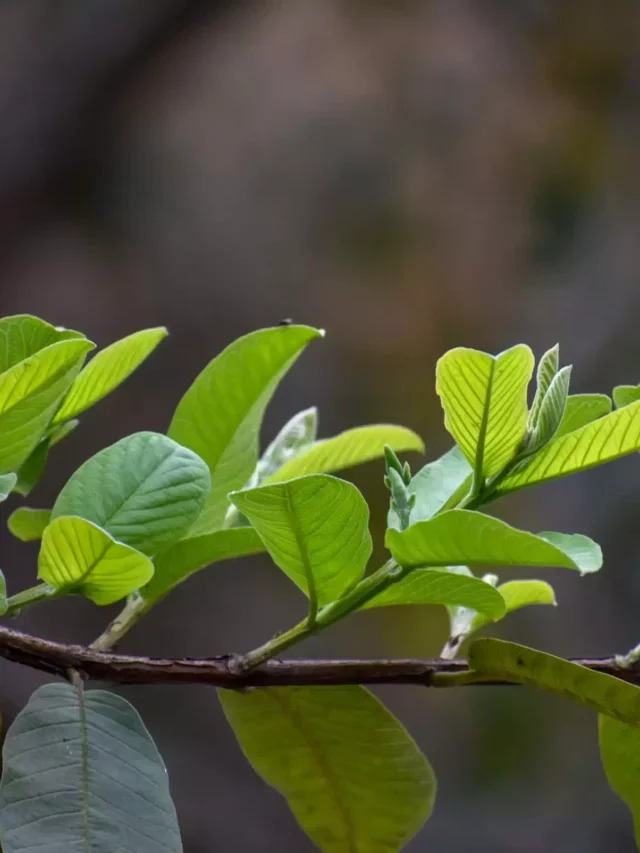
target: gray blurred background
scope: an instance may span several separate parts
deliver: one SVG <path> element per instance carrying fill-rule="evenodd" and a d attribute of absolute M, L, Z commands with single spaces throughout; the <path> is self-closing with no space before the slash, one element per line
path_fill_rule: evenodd
<path fill-rule="evenodd" d="M 431 459 L 449 447 L 434 389 L 434 362 L 449 346 L 466 345 L 495 352 L 523 340 L 539 353 L 559 340 L 564 363 L 574 363 L 574 391 L 610 391 L 614 384 L 639 382 L 640 172 L 640 7 L 635 0 L 288 0 L 280 2 L 153 0 L 1 0 L 0 5 L 0 314 L 28 312 L 83 331 L 102 346 L 138 328 L 167 323 L 172 337 L 124 387 L 85 416 L 76 436 L 58 449 L 30 504 L 47 507 L 74 468 L 98 449 L 137 429 L 165 430 L 181 393 L 207 361 L 236 336 L 287 317 L 326 328 L 327 339 L 310 347 L 280 389 L 265 421 L 265 441 L 295 410 L 318 404 L 323 437 L 358 423 L 394 420 L 420 432 Z M 440 781 L 434 818 L 410 846 L 409 851 L 632 853 L 632 822 L 606 785 L 599 766 L 594 715 L 557 699 L 516 689 L 427 690 L 400 688 L 381 691 L 430 757 Z M 637 457 L 520 495 L 497 508 L 503 517 L 526 528 L 586 532 L 605 550 L 605 571 L 582 580 L 573 573 L 540 572 L 555 584 L 561 607 L 523 610 L 493 632 L 566 655 L 596 655 L 625 650 L 640 639 L 640 534 L 637 523 L 640 463 Z M 148 687 L 123 691 L 138 706 L 168 763 L 187 853 L 236 850 L 257 853 L 312 850 L 279 796 L 264 786 L 242 759 L 211 689 Z M 248 649 L 301 617 L 305 602 L 265 557 L 260 557 L 203 571 L 152 612 L 121 646 L 126 652 L 202 656 Z M 416 608 L 361 614 L 300 650 L 309 655 L 434 655 L 444 642 L 446 625 L 439 608 Z M 77 599 L 34 609 L 16 620 L 19 627 L 62 641 L 91 641 L 113 613 Z M 34 582 L 36 549 L 12 541 L 3 524 L 14 503 L 3 505 L 0 560 L 14 591 Z M 42 677 L 8 664 L 0 667 L 0 704 L 8 723 Z M 352 474 L 371 502 L 377 555 L 381 557 L 386 497 L 377 463 Z"/>

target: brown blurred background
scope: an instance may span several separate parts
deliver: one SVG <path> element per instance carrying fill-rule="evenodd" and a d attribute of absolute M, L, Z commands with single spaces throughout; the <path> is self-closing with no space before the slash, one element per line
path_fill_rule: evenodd
<path fill-rule="evenodd" d="M 640 7 L 635 0 L 286 0 L 279 2 L 167 0 L 3 0 L 0 4 L 0 314 L 28 312 L 83 331 L 101 345 L 143 326 L 168 324 L 172 336 L 133 379 L 85 417 L 75 437 L 58 449 L 30 504 L 48 506 L 74 467 L 102 446 L 138 429 L 165 430 L 180 395 L 205 363 L 236 336 L 286 317 L 327 328 L 327 340 L 310 348 L 279 391 L 265 422 L 265 440 L 297 409 L 319 404 L 322 436 L 359 423 L 390 420 L 413 427 L 425 438 L 430 459 L 449 447 L 434 389 L 434 361 L 449 346 L 464 345 L 496 351 L 523 340 L 539 353 L 560 340 L 564 363 L 575 363 L 573 391 L 610 391 L 614 384 L 639 382 L 640 183 L 637 156 L 640 133 Z M 511 688 L 438 691 L 398 688 L 383 693 L 435 764 L 440 788 L 434 816 L 409 851 L 632 853 L 632 822 L 606 785 L 599 766 L 594 715 L 553 698 Z M 526 528 L 587 532 L 602 543 L 606 570 L 583 580 L 572 573 L 541 572 L 555 584 L 561 607 L 524 610 L 494 632 L 569 656 L 623 652 L 640 639 L 639 459 L 629 460 L 524 494 L 498 508 L 504 517 Z M 187 853 L 236 850 L 257 853 L 312 850 L 281 799 L 253 775 L 225 726 L 213 689 L 151 687 L 124 691 L 140 710 L 167 760 Z M 128 652 L 203 656 L 249 648 L 300 617 L 305 603 L 265 557 L 203 571 L 156 609 L 122 646 Z M 363 614 L 305 647 L 307 654 L 434 655 L 444 641 L 445 621 L 439 609 L 418 608 Z M 72 599 L 20 616 L 18 626 L 63 641 L 91 641 L 112 614 Z M 0 559 L 14 591 L 33 583 L 36 549 L 13 542 L 2 524 Z M 35 672 L 4 664 L 0 669 L 0 701 L 8 721 L 41 679 Z M 352 474 L 372 503 L 375 540 L 381 552 L 386 499 L 378 463 Z"/>

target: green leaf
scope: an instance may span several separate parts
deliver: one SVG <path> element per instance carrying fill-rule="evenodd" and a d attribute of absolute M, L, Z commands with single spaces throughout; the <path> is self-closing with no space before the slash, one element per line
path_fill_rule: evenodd
<path fill-rule="evenodd" d="M 102 399 L 121 384 L 151 353 L 168 334 L 164 327 L 141 330 L 118 341 L 97 353 L 75 380 L 52 422 L 58 424 L 66 422 L 80 414 Z"/>
<path fill-rule="evenodd" d="M 640 730 L 637 725 L 629 726 L 607 715 L 599 715 L 599 742 L 601 759 L 609 785 L 612 789 L 625 803 L 631 811 L 634 823 L 636 843 L 640 849 Z"/>
<path fill-rule="evenodd" d="M 85 596 L 99 605 L 107 605 L 120 600 L 144 585 L 151 579 L 154 570 L 152 561 L 140 552 L 114 539 L 105 531 L 91 522 L 77 517 L 57 517 L 44 529 L 38 564 L 38 578 L 61 592 L 74 592 Z"/>
<path fill-rule="evenodd" d="M 305 347 L 324 333 L 311 327 L 291 325 L 257 331 L 235 341 L 210 363 L 195 380 L 178 405 L 169 429 L 169 436 L 198 454 L 209 466 L 213 483 L 206 508 L 192 531 L 193 535 L 208 533 L 222 526 L 229 505 L 228 493 L 245 485 L 257 465 L 259 431 L 265 409 L 280 381 Z"/>
<path fill-rule="evenodd" d="M 497 590 L 503 598 L 506 606 L 505 616 L 524 607 L 536 605 L 556 605 L 555 593 L 550 584 L 539 580 L 521 580 L 507 582 L 498 586 Z M 473 618 L 470 626 L 472 631 L 476 631 L 491 621 L 479 613 Z"/>
<path fill-rule="evenodd" d="M 0 616 L 6 614 L 8 610 L 8 606 L 6 585 L 6 581 L 3 573 L 0 570 Z M 0 720 L 1 723 L 1 717 Z"/>
<path fill-rule="evenodd" d="M 86 354 L 95 345 L 83 338 L 75 338 L 54 343 L 15 365 L 0 376 L 0 473 L 16 472 L 28 458 L 45 434 L 56 408 L 80 369 Z"/>
<path fill-rule="evenodd" d="M 253 488 L 263 483 L 274 474 L 286 463 L 308 450 L 315 443 L 317 432 L 317 409 L 313 407 L 298 413 L 286 423 L 261 457 L 251 478 L 245 488 Z"/>
<path fill-rule="evenodd" d="M 620 409 L 640 400 L 640 386 L 622 385 L 614 388 L 613 393 L 613 398 L 616 408 Z"/>
<path fill-rule="evenodd" d="M 30 315 L 15 315 L 0 319 L 0 373 L 3 373 L 43 349 L 55 343 L 74 338 L 85 338 L 81 333 L 53 326 L 38 318 Z"/>
<path fill-rule="evenodd" d="M 559 345 L 557 344 L 544 353 L 540 360 L 537 371 L 537 383 L 535 397 L 528 418 L 528 427 L 534 430 L 537 425 L 543 401 L 559 369 Z"/>
<path fill-rule="evenodd" d="M 419 522 L 402 532 L 392 529 L 387 530 L 386 545 L 397 562 L 404 567 L 479 565 L 534 566 L 562 567 L 576 569 L 582 573 L 592 572 L 601 567 L 602 557 L 599 547 L 586 536 L 551 533 L 534 534 L 516 529 L 498 519 L 479 513 L 466 510 L 449 510 L 427 521 Z"/>
<path fill-rule="evenodd" d="M 20 507 L 12 513 L 7 522 L 10 532 L 17 538 L 24 542 L 34 541 L 41 538 L 45 528 L 50 524 L 52 512 L 48 509 L 34 509 L 27 507 Z"/>
<path fill-rule="evenodd" d="M 232 501 L 257 530 L 273 560 L 294 583 L 321 606 L 335 600 L 362 578 L 372 549 L 372 543 L 368 528 L 369 509 L 362 495 L 351 483 L 326 475 L 313 475 L 286 482 L 230 494 Z"/>
<path fill-rule="evenodd" d="M 505 612 L 505 603 L 503 597 L 494 587 L 475 577 L 438 569 L 414 569 L 403 579 L 393 584 L 380 594 L 365 604 L 363 608 L 397 605 L 415 605 L 438 604 L 463 606 L 483 614 L 489 622 L 501 619 Z"/>
<path fill-rule="evenodd" d="M 52 517 L 75 516 L 94 522 L 118 540 L 150 556 L 156 555 L 182 537 L 203 509 L 210 486 L 210 476 L 206 465 L 196 454 L 167 437 L 153 432 L 140 432 L 123 439 L 92 457 L 75 472 L 60 493 L 54 505 Z"/>
<path fill-rule="evenodd" d="M 9 474 L 0 475 L 0 502 L 5 501 L 10 495 L 17 481 L 17 476 L 13 473 L 7 473 Z"/>
<path fill-rule="evenodd" d="M 484 676 L 523 684 L 556 693 L 594 710 L 610 715 L 623 722 L 637 726 L 640 719 L 640 688 L 604 673 L 590 670 L 585 667 L 540 651 L 516 644 L 494 639 L 480 639 L 472 643 L 469 650 L 469 663 L 473 670 Z"/>
<path fill-rule="evenodd" d="M 410 514 L 410 524 L 429 519 L 442 509 L 451 501 L 463 496 L 468 490 L 471 484 L 472 469 L 460 449 L 456 446 L 438 459 L 426 465 L 414 475 L 408 487 L 409 494 L 416 494 L 416 502 Z M 400 530 L 400 523 L 396 512 L 390 508 L 387 521 L 387 526 Z"/>
<path fill-rule="evenodd" d="M 339 687 L 301 687 L 260 689 L 249 692 L 219 691 L 222 707 L 244 754 L 258 775 L 285 797 L 299 824 L 323 853 L 397 853 L 415 834 L 429 817 L 435 796 L 436 782 L 432 769 L 406 730 L 377 699 L 361 686 Z"/>
<path fill-rule="evenodd" d="M 501 481 L 495 494 L 498 496 L 542 482 L 560 478 L 622 457 L 640 449 L 640 401 L 616 411 L 563 436 L 554 439 L 533 457 L 518 467 Z"/>
<path fill-rule="evenodd" d="M 3 753 L 3 774 L 0 786 L 0 831 L 4 853 L 93 851 L 99 853 L 183 853 L 175 809 L 171 800 L 166 769 L 154 743 L 134 708 L 122 697 L 100 690 L 83 691 L 68 684 L 59 683 L 40 686 L 8 730 Z"/>
<path fill-rule="evenodd" d="M 13 490 L 23 497 L 27 497 L 40 480 L 46 468 L 51 442 L 51 438 L 44 438 L 32 452 L 19 469 L 17 482 Z"/>
<path fill-rule="evenodd" d="M 518 345 L 495 357 L 479 351 L 462 348 L 451 350 L 438 361 L 436 372 L 436 386 L 445 414 L 445 425 L 473 468 L 477 487 L 483 480 L 498 474 L 513 459 L 524 438 L 527 420 L 527 389 L 534 366 L 533 354 L 527 346 Z"/>
<path fill-rule="evenodd" d="M 171 590 L 196 572 L 216 562 L 265 552 L 265 547 L 254 527 L 237 527 L 217 531 L 199 536 L 183 538 L 155 560 L 155 571 L 151 581 L 139 592 L 150 606 L 161 599 Z"/>
<path fill-rule="evenodd" d="M 554 377 L 540 406 L 536 424 L 526 442 L 526 454 L 535 453 L 552 439 L 559 429 L 566 409 L 572 367 L 568 366 L 561 369 Z"/>
<path fill-rule="evenodd" d="M 560 437 L 576 430 L 597 419 L 609 414 L 612 408 L 612 402 L 608 396 L 599 394 L 577 394 L 579 395 L 569 395 L 563 417 L 555 437 Z"/>
<path fill-rule="evenodd" d="M 328 473 L 349 468 L 384 456 L 384 445 L 389 445 L 395 452 L 410 451 L 424 452 L 424 445 L 420 437 L 412 431 L 404 427 L 384 424 L 363 426 L 345 431 L 334 437 L 316 442 L 310 449 L 286 463 L 266 481 L 269 483 L 280 482 L 313 473 Z"/>

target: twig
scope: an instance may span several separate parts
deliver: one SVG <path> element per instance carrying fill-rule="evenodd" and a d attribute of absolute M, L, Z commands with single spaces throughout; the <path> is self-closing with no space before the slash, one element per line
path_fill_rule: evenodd
<path fill-rule="evenodd" d="M 437 677 L 443 673 L 469 673 L 467 660 L 424 659 L 271 660 L 247 672 L 238 671 L 233 664 L 235 657 L 230 655 L 201 659 L 139 657 L 99 652 L 82 646 L 59 644 L 0 626 L 0 657 L 27 666 L 65 678 L 71 668 L 84 678 L 127 684 L 189 683 L 236 689 L 260 686 L 344 685 L 349 684 L 411 684 L 432 687 L 447 686 Z M 640 668 L 626 668 L 617 666 L 615 656 L 604 658 L 572 660 L 590 669 L 612 675 L 631 683 L 640 685 Z M 497 685 L 509 682 L 496 681 L 491 683 Z"/>

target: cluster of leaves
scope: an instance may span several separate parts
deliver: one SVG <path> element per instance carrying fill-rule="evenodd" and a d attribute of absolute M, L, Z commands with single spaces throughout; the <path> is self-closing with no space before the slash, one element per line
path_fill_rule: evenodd
<path fill-rule="evenodd" d="M 26 606 L 69 594 L 86 596 L 99 606 L 125 600 L 123 612 L 92 645 L 108 650 L 152 607 L 195 572 L 220 561 L 264 551 L 308 598 L 308 613 L 302 622 L 237 660 L 238 667 L 251 668 L 360 609 L 396 605 L 445 605 L 450 615 L 450 634 L 442 654 L 450 657 L 482 627 L 525 605 L 555 604 L 552 586 L 537 579 L 500 582 L 496 574 L 475 575 L 473 567 L 564 567 L 586 574 L 601 568 L 601 549 L 587 536 L 520 531 L 478 509 L 510 492 L 580 471 L 640 450 L 640 390 L 626 386 L 615 390 L 616 412 L 605 395 L 569 395 L 570 368 L 560 368 L 557 346 L 540 359 L 534 403 L 526 399 L 535 361 L 529 347 L 519 345 L 495 357 L 469 349 L 454 349 L 438 361 L 436 386 L 455 447 L 414 475 L 396 454 L 424 450 L 419 436 L 404 427 L 373 424 L 318 441 L 315 408 L 296 414 L 260 456 L 259 437 L 264 410 L 281 380 L 305 347 L 323 333 L 310 327 L 291 325 L 257 331 L 232 343 L 205 368 L 179 402 L 166 435 L 146 431 L 126 437 L 87 460 L 69 479 L 50 510 L 21 507 L 10 516 L 9 529 L 23 541 L 40 540 L 37 585 L 9 596 L 0 574 L 0 614 L 12 614 Z M 338 687 L 283 687 L 219 693 L 225 714 L 251 766 L 286 798 L 299 823 L 322 851 L 399 851 L 429 817 L 437 788 L 433 770 L 400 722 L 361 685 Z M 21 853 L 36 847 L 130 851 L 181 850 L 180 834 L 162 760 L 135 710 L 123 698 L 101 690 L 88 690 L 72 675 L 69 683 L 40 687 L 6 733 L 0 789 L 0 838 L 4 853 Z M 93 346 L 83 335 L 53 327 L 36 318 L 23 316 L 0 320 L 0 484 L 2 500 L 13 491 L 26 496 L 42 474 L 50 448 L 73 430 L 78 415 L 118 386 L 164 337 L 164 329 L 143 330 L 84 360 Z M 470 673 L 437 675 L 444 681 L 505 679 L 560 693 L 599 712 L 601 749 L 608 780 L 640 820 L 640 688 L 540 652 L 497 640 L 480 639 L 469 646 Z M 391 498 L 385 542 L 390 558 L 380 569 L 369 569 L 372 546 L 367 503 L 355 486 L 331 473 L 383 456 Z"/>

